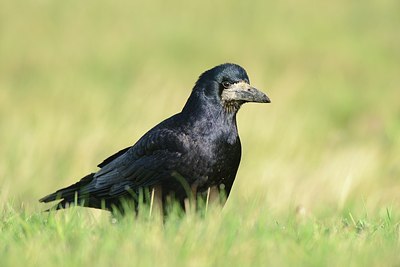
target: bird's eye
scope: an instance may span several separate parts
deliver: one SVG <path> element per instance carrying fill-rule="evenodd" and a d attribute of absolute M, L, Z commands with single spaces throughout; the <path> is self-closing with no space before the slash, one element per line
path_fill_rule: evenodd
<path fill-rule="evenodd" d="M 227 81 L 223 81 L 225 82 L 222 82 L 222 86 L 226 89 L 226 88 L 230 87 L 231 83 Z"/>

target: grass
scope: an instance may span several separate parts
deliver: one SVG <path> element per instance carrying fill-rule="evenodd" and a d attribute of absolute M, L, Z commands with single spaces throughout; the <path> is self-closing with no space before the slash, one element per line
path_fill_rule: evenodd
<path fill-rule="evenodd" d="M 77 266 L 89 265 L 104 266 L 130 266 L 134 265 L 155 266 L 260 266 L 267 263 L 272 265 L 345 266 L 398 264 L 399 217 L 391 211 L 383 212 L 375 217 L 354 218 L 351 213 L 344 216 L 329 216 L 319 220 L 298 214 L 293 216 L 286 213 L 278 214 L 265 209 L 250 209 L 244 205 L 225 210 L 215 207 L 204 216 L 197 214 L 190 214 L 182 217 L 173 212 L 164 224 L 156 217 L 149 218 L 148 213 L 142 213 L 137 218 L 130 216 L 113 222 L 104 216 L 95 216 L 76 208 L 57 214 L 28 214 L 20 211 L 6 210 L 2 218 L 2 241 L 0 248 L 7 256 L 2 258 L 2 266 L 36 265 Z M 249 206 L 260 205 L 255 200 Z"/>
<path fill-rule="evenodd" d="M 239 1 L 163 2 L 101 1 L 66 1 L 0 1 L 0 266 L 42 265 L 80 266 L 91 264 L 102 266 L 140 265 L 181 266 L 254 266 L 261 265 L 284 266 L 399 266 L 400 158 L 400 78 L 399 3 L 391 0 L 313 2 L 308 0 L 271 3 L 264 1 L 243 2 Z M 145 210 L 138 218 L 129 217 L 113 222 L 107 213 L 75 208 L 55 214 L 39 212 L 46 208 L 38 203 L 37 199 L 56 189 L 76 181 L 110 154 L 131 144 L 152 126 L 181 109 L 198 75 L 206 69 L 223 62 L 236 62 L 246 67 L 253 85 L 268 93 L 273 102 L 269 105 L 245 105 L 237 117 L 243 148 L 242 162 L 227 206 L 184 216 L 174 212 L 163 224 L 157 216 L 149 217 Z"/>

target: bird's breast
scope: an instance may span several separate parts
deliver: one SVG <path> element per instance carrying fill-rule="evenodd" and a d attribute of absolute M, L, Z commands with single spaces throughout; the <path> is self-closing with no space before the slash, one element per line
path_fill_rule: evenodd
<path fill-rule="evenodd" d="M 192 157 L 192 164 L 191 168 L 193 171 L 193 176 L 192 176 L 200 188 L 202 187 L 206 188 L 211 186 L 220 184 L 226 182 L 231 182 L 235 176 L 240 162 L 241 152 L 241 147 L 239 138 L 238 137 L 232 142 L 228 142 L 227 138 L 216 140 L 204 140 L 194 143 L 191 155 Z"/>

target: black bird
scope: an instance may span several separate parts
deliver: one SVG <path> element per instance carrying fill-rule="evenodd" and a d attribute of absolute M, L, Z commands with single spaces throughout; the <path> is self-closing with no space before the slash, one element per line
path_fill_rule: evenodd
<path fill-rule="evenodd" d="M 270 103 L 270 99 L 262 92 L 251 86 L 246 71 L 238 65 L 227 63 L 215 67 L 201 74 L 181 112 L 163 121 L 150 130 L 132 146 L 124 149 L 109 157 L 99 164 L 100 170 L 94 173 L 89 174 L 76 183 L 42 198 L 39 202 L 61 201 L 56 205 L 56 209 L 65 208 L 72 204 L 95 208 L 112 210 L 116 208 L 121 209 L 121 199 L 136 199 L 142 189 L 157 190 L 157 195 L 160 201 L 165 204 L 167 197 L 172 196 L 182 205 L 189 196 L 204 195 L 211 188 L 224 188 L 227 197 L 231 191 L 241 158 L 241 145 L 237 130 L 236 115 L 242 104 L 249 102 Z"/>

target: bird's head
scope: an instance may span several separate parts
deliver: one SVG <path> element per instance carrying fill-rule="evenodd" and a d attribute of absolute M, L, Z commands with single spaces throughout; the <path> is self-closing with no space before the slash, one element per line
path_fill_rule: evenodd
<path fill-rule="evenodd" d="M 237 112 L 241 105 L 247 102 L 267 103 L 271 102 L 267 95 L 250 85 L 249 79 L 247 73 L 241 66 L 235 64 L 227 63 L 225 64 L 219 65 L 203 73 L 199 78 L 192 92 L 199 96 L 202 95 L 213 102 L 218 102 L 228 113 Z"/>

